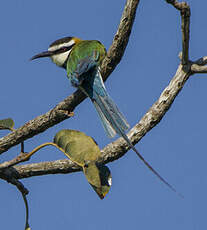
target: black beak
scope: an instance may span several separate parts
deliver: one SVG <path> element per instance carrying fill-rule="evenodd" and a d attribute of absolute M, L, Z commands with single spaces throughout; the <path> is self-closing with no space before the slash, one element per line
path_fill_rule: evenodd
<path fill-rule="evenodd" d="M 40 53 L 32 57 L 30 60 L 34 60 L 34 59 L 46 57 L 50 57 L 53 53 L 52 51 L 47 51 Z"/>

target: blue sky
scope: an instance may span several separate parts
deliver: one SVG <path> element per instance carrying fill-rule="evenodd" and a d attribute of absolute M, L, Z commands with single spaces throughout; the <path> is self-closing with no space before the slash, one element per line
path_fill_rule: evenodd
<path fill-rule="evenodd" d="M 206 97 L 207 74 L 200 75 L 196 74 L 190 78 L 161 122 L 142 139 L 136 146 L 152 166 L 186 198 L 181 199 L 156 178 L 131 151 L 119 160 L 109 164 L 113 178 L 113 185 L 105 200 L 100 200 L 81 173 L 35 177 L 23 180 L 24 184 L 30 191 L 28 198 L 30 206 L 30 223 L 33 229 L 97 229 L 102 230 L 121 229 L 160 229 L 175 230 L 186 229 L 191 230 L 204 229 L 206 225 L 206 195 L 207 191 L 206 172 L 206 118 L 207 114 Z M 75 36 L 84 39 L 98 39 L 109 49 L 115 32 L 126 0 L 84 1 L 70 1 L 66 0 L 52 1 L 47 0 L 43 1 L 10 0 L 1 2 L 0 12 L 1 40 L 1 66 L 0 70 L 1 80 L 0 90 L 1 118 L 11 117 L 15 120 L 16 128 L 33 118 L 48 111 L 74 91 L 67 79 L 65 71 L 57 67 L 48 59 L 43 59 L 30 62 L 29 58 L 39 52 L 46 50 L 51 42 L 65 36 Z M 179 63 L 178 54 L 181 49 L 180 17 L 178 12 L 164 1 L 142 0 L 139 6 L 128 46 L 121 62 L 106 82 L 106 86 L 112 97 L 132 127 L 146 112 L 159 96 L 174 74 Z M 52 140 L 55 133 L 64 128 L 80 130 L 95 138 L 101 148 L 111 141 L 105 134 L 97 115 L 90 101 L 86 99 L 75 111 L 75 117 L 61 123 L 41 134 L 25 142 L 26 151 L 30 151 L 39 144 Z M 24 223 L 24 207 L 21 194 L 12 186 L 1 180 L 0 212 L 2 229 L 23 229 Z M 192 12 L 191 23 L 190 58 L 194 60 L 207 55 L 206 38 L 207 40 L 206 19 L 207 2 L 202 0 L 189 0 Z M 30 161 L 36 162 L 60 159 L 65 158 L 60 152 L 51 147 L 40 151 Z M 20 147 L 15 147 L 1 156 L 2 161 L 16 156 Z M 7 134 L 1 131 L 0 137 Z"/>

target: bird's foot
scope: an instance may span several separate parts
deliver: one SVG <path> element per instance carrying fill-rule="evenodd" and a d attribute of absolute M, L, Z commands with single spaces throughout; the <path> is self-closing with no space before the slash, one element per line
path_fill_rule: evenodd
<path fill-rule="evenodd" d="M 58 112 L 63 113 L 65 115 L 69 117 L 73 117 L 74 116 L 74 112 L 68 110 L 60 109 L 55 112 Z M 51 110 L 49 117 L 50 120 L 52 117 L 52 115 L 55 110 L 54 108 L 53 110 Z"/>
<path fill-rule="evenodd" d="M 73 117 L 74 116 L 74 112 L 73 112 L 66 110 L 64 111 L 67 116 L 69 117 Z"/>
<path fill-rule="evenodd" d="M 74 116 L 74 112 L 67 110 L 57 110 L 60 111 L 58 112 L 65 113 L 63 114 L 69 117 L 73 117 Z"/>

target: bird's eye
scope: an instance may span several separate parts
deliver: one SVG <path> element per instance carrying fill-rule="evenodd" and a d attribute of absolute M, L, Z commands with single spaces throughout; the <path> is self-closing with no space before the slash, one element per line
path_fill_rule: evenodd
<path fill-rule="evenodd" d="M 63 47 L 62 50 L 63 51 L 67 51 L 67 47 Z"/>

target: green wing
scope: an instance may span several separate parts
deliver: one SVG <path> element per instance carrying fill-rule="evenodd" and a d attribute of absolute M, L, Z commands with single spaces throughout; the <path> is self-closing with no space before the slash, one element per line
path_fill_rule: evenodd
<path fill-rule="evenodd" d="M 87 41 L 82 41 L 78 43 L 78 44 L 74 46 L 71 52 L 67 62 L 67 74 L 73 85 L 77 87 L 81 84 L 84 79 L 85 75 L 84 74 L 94 67 L 100 65 L 102 61 L 106 54 L 106 51 L 104 47 L 99 41 L 93 40 L 85 40 Z"/>

